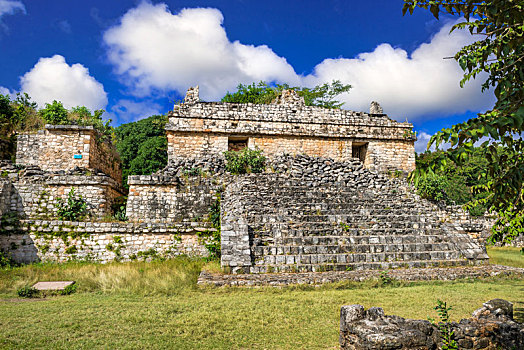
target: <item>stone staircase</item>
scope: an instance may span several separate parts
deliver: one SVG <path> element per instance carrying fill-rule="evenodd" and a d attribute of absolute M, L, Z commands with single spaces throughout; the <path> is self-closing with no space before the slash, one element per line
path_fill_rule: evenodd
<path fill-rule="evenodd" d="M 293 166 L 284 173 L 251 175 L 239 178 L 225 190 L 222 201 L 222 265 L 231 267 L 233 272 L 265 273 L 270 272 L 307 272 L 439 266 L 457 266 L 481 263 L 488 258 L 483 247 L 476 243 L 458 225 L 441 220 L 437 207 L 411 193 L 409 187 L 400 185 L 400 180 L 391 181 L 385 177 L 363 170 L 357 161 L 342 163 L 331 162 L 330 170 L 340 166 L 348 173 L 359 171 L 358 176 L 346 177 L 335 171 L 331 181 L 325 176 L 312 175 L 306 172 L 320 160 L 306 159 L 311 167 L 303 166 L 304 171 L 294 172 Z M 320 181 L 321 185 L 313 183 Z"/>

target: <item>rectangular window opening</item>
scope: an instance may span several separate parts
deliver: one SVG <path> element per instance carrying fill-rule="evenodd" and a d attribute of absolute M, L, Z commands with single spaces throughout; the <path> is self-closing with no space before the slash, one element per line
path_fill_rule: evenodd
<path fill-rule="evenodd" d="M 228 151 L 240 151 L 247 147 L 248 145 L 248 138 L 246 137 L 229 137 L 228 140 Z"/>

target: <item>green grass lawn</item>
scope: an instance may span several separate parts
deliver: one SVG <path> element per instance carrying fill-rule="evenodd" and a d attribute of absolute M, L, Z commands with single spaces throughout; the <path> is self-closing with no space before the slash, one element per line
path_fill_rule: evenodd
<path fill-rule="evenodd" d="M 524 255 L 521 248 L 513 247 L 487 247 L 487 251 L 490 258 L 490 263 L 495 264 L 511 266 L 517 267 L 524 268 Z"/>
<path fill-rule="evenodd" d="M 383 307 L 386 313 L 415 318 L 436 317 L 433 307 L 439 298 L 453 305 L 452 318 L 456 320 L 468 316 L 485 301 L 495 298 L 503 298 L 515 302 L 516 316 L 524 322 L 524 280 L 513 278 L 496 278 L 472 281 L 403 283 L 396 286 L 381 287 L 379 281 L 337 283 L 319 287 L 255 288 L 198 288 L 195 283 L 204 262 L 198 260 L 176 259 L 164 262 L 96 264 L 74 263 L 59 265 L 35 265 L 0 271 L 0 348 L 162 348 L 185 349 L 203 348 L 224 349 L 326 349 L 338 347 L 339 310 L 342 305 L 359 303 L 367 307 L 376 306 Z M 76 279 L 79 287 L 76 294 L 42 299 L 16 299 L 16 288 L 42 279 L 53 280 Z M 522 257 L 493 248 L 489 254 L 504 256 L 518 264 L 522 262 Z"/>

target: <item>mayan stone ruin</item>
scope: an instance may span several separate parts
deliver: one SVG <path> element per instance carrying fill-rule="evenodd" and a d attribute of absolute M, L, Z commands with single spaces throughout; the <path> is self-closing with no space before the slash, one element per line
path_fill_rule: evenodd
<path fill-rule="evenodd" d="M 18 135 L 16 165 L 4 160 L 0 165 L 0 214 L 2 218 L 0 248 L 19 262 L 62 261 L 81 259 L 105 262 L 115 260 L 125 261 L 155 255 L 168 257 L 177 255 L 208 256 L 210 240 L 220 232 L 221 265 L 227 271 L 237 274 L 245 273 L 351 271 L 411 267 L 431 267 L 477 265 L 488 261 L 484 246 L 474 237 L 480 237 L 489 229 L 487 221 L 471 218 L 459 208 L 440 207 L 418 197 L 403 177 L 415 167 L 414 136 L 411 124 L 397 122 L 389 118 L 375 101 L 369 113 L 307 106 L 294 91 L 285 91 L 270 105 L 201 102 L 196 88 L 189 89 L 184 103 L 174 106 L 165 129 L 168 142 L 168 165 L 153 175 L 133 175 L 128 178 L 129 192 L 124 191 L 118 155 L 110 141 L 104 140 L 92 127 L 48 125 L 38 133 Z M 226 171 L 224 151 L 247 148 L 262 150 L 267 159 L 265 172 L 257 174 L 233 175 Z M 63 221 L 56 218 L 56 201 L 66 197 L 72 189 L 86 200 L 90 215 L 83 221 Z M 126 222 L 110 220 L 111 213 L 127 193 Z M 221 224 L 213 226 L 209 218 L 211 207 L 219 208 Z"/>
<path fill-rule="evenodd" d="M 340 320 L 340 346 L 342 350 L 395 349 L 413 350 L 424 349 L 442 349 L 443 345 L 438 327 L 427 320 L 419 320 L 405 319 L 401 317 L 385 315 L 384 310 L 378 307 L 372 307 L 367 310 L 361 305 L 349 305 L 341 307 Z M 494 299 L 483 303 L 482 307 L 474 311 L 471 318 L 450 323 L 450 329 L 453 333 L 459 349 L 524 349 L 524 325 L 513 320 L 513 304 L 505 300 L 499 299 Z"/>

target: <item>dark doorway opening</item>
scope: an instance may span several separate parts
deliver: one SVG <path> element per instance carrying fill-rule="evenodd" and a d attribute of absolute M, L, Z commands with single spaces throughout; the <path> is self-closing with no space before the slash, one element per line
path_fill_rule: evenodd
<path fill-rule="evenodd" d="M 363 164 L 365 161 L 368 143 L 362 142 L 353 142 L 352 145 L 352 157 L 354 158 L 358 158 Z"/>

